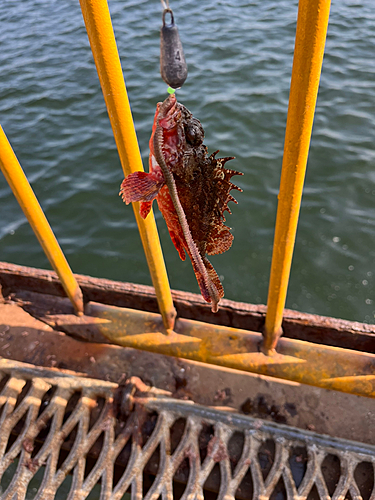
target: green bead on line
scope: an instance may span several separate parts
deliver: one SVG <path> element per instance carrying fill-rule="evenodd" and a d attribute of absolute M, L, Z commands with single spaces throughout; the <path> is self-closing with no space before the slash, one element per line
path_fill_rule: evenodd
<path fill-rule="evenodd" d="M 174 89 L 169 86 L 167 90 L 168 93 L 170 94 L 174 94 L 176 90 L 177 89 Z"/>

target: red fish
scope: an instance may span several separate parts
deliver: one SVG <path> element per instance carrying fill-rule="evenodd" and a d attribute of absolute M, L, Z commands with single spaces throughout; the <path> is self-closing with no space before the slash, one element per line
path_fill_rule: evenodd
<path fill-rule="evenodd" d="M 228 204 L 229 200 L 238 203 L 229 192 L 233 189 L 242 190 L 230 181 L 233 175 L 244 175 L 239 172 L 224 168 L 225 163 L 234 157 L 216 158 L 217 151 L 208 157 L 207 148 L 203 143 L 204 133 L 202 125 L 182 104 L 178 103 L 173 93 L 162 103 L 158 103 L 153 125 L 150 141 L 149 173 L 143 172 L 132 173 L 122 182 L 120 194 L 126 204 L 140 200 L 140 214 L 144 219 L 151 210 L 152 201 L 156 198 L 160 210 L 165 220 L 172 240 L 182 260 L 185 260 L 185 252 L 189 255 L 203 298 L 210 303 L 213 312 L 217 312 L 220 299 L 224 296 L 224 290 L 216 272 L 206 256 L 225 252 L 230 248 L 233 238 L 229 228 L 224 225 L 224 211 L 231 213 Z"/>

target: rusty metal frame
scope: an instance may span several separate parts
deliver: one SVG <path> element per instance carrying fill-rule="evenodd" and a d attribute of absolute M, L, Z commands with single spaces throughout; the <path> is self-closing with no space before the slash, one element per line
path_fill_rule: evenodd
<path fill-rule="evenodd" d="M 116 307 L 89 301 L 85 308 L 85 316 L 75 317 L 69 307 L 61 310 L 56 309 L 58 303 L 53 299 L 54 303 L 45 295 L 32 294 L 18 290 L 16 296 L 25 302 L 27 310 L 52 326 L 76 337 L 97 342 L 111 342 L 115 344 L 157 353 L 270 376 L 368 397 L 375 397 L 375 354 L 349 349 L 350 337 L 343 348 L 336 345 L 325 345 L 285 337 L 280 339 L 279 350 L 272 356 L 267 356 L 260 351 L 261 333 L 243 328 L 235 328 L 222 325 L 215 325 L 180 317 L 176 322 L 175 331 L 167 333 L 160 319 L 160 315 L 125 307 Z M 347 324 L 353 328 L 360 330 L 360 324 Z M 24 278 L 19 282 L 19 286 L 25 284 Z M 364 335 L 364 339 L 369 339 L 372 335 Z M 366 324 L 362 330 L 366 333 Z M 249 316 L 249 327 L 252 322 Z M 301 335 L 303 339 L 310 337 Z M 244 320 L 243 326 L 247 326 Z"/>
<path fill-rule="evenodd" d="M 79 330 L 79 322 L 85 328 L 103 335 L 115 344 L 217 365 L 247 371 L 321 387 L 369 397 L 375 397 L 375 355 L 341 348 L 314 344 L 307 342 L 283 338 L 279 340 L 278 351 L 271 356 L 266 355 L 260 350 L 262 338 L 261 333 L 244 330 L 212 325 L 196 321 L 179 318 L 176 322 L 174 331 L 166 332 L 157 314 L 116 307 L 91 302 L 86 305 L 85 317 L 77 320 L 72 328 L 72 333 Z"/>
<path fill-rule="evenodd" d="M 373 399 L 298 383 L 258 374 L 126 347 L 120 348 L 101 335 L 93 338 L 91 329 L 86 329 L 81 324 L 77 329 L 73 322 L 76 318 L 68 299 L 22 291 L 13 295 L 13 300 L 0 304 L 0 354 L 8 358 L 40 366 L 67 369 L 84 373 L 91 377 L 118 383 L 127 377 L 137 376 L 150 385 L 169 391 L 177 397 L 184 397 L 207 406 L 224 407 L 238 412 L 303 429 L 314 429 L 318 432 L 344 439 L 350 439 L 375 445 L 375 414 L 373 410 Z M 39 320 L 29 314 L 30 309 Z M 352 424 L 361 421 L 361 426 Z"/>
<path fill-rule="evenodd" d="M 4 297 L 14 296 L 29 303 L 27 308 L 34 317 L 44 316 L 42 321 L 46 321 L 45 314 L 50 309 L 58 310 L 62 316 L 58 322 L 51 318 L 52 327 L 64 329 L 64 325 L 70 321 L 71 307 L 63 306 L 65 294 L 57 275 L 52 271 L 32 268 L 8 263 L 0 262 L 0 282 Z M 375 353 L 375 325 L 349 321 L 289 310 L 284 310 L 283 325 L 284 338 L 308 341 L 318 344 L 333 346 L 371 353 Z M 266 310 L 266 306 L 244 303 L 223 299 L 219 311 L 214 316 L 200 295 L 192 293 L 172 290 L 173 299 L 179 317 L 201 321 L 212 324 L 261 332 L 264 326 Z M 75 275 L 84 295 L 85 303 L 91 301 L 121 307 L 157 313 L 158 307 L 154 287 L 80 275 Z"/>

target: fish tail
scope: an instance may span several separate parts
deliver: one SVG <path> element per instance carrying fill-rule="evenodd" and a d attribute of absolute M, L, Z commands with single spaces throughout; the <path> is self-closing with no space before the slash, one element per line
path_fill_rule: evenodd
<path fill-rule="evenodd" d="M 209 279 L 211 306 L 212 312 L 218 312 L 218 304 L 220 300 L 224 295 L 224 290 L 220 280 L 214 268 L 207 258 L 204 256 L 203 261 L 206 268 Z"/>
<path fill-rule="evenodd" d="M 219 299 L 221 299 L 224 295 L 224 290 L 220 280 L 217 274 L 217 273 L 209 260 L 208 260 L 205 256 L 203 260 L 210 280 L 214 285 L 217 291 Z"/>
<path fill-rule="evenodd" d="M 224 295 L 224 290 L 219 278 L 215 270 L 209 260 L 204 256 L 202 259 L 207 272 L 208 279 L 203 275 L 195 264 L 193 260 L 192 261 L 193 267 L 199 287 L 200 287 L 201 293 L 205 301 L 211 303 L 213 312 L 217 312 L 218 308 L 218 304 L 220 300 Z"/>

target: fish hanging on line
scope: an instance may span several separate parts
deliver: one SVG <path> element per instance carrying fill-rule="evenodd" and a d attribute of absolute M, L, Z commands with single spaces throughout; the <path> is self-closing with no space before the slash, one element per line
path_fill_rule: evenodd
<path fill-rule="evenodd" d="M 212 312 L 217 312 L 220 299 L 224 296 L 223 287 L 216 272 L 206 256 L 223 253 L 230 248 L 233 238 L 229 228 L 225 225 L 224 211 L 231 212 L 228 206 L 229 201 L 237 202 L 230 193 L 231 189 L 243 190 L 231 182 L 232 176 L 244 174 L 224 167 L 225 163 L 234 157 L 216 158 L 217 151 L 209 156 L 204 141 L 204 131 L 201 124 L 186 107 L 177 102 L 175 95 L 171 93 L 162 104 L 158 102 L 150 140 L 149 173 L 138 171 L 131 174 L 122 182 L 120 193 L 125 203 L 140 202 L 140 216 L 145 219 L 151 210 L 152 202 L 156 198 L 160 210 L 166 222 L 172 241 L 178 252 L 181 259 L 185 261 L 185 251 L 190 258 L 204 300 L 211 303 Z"/>

